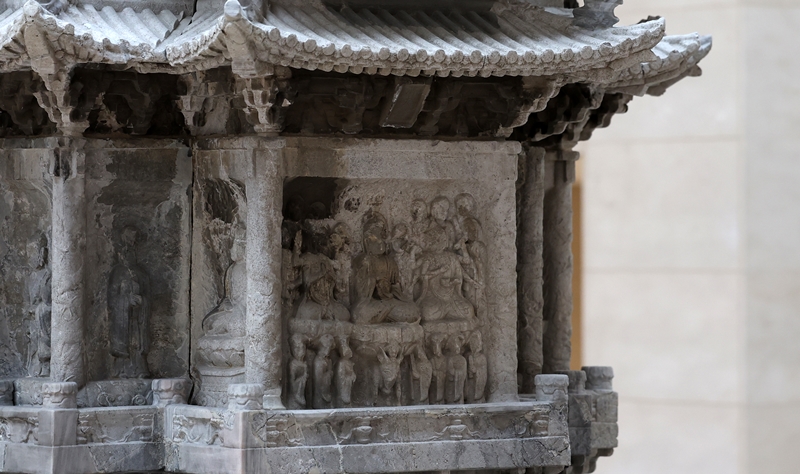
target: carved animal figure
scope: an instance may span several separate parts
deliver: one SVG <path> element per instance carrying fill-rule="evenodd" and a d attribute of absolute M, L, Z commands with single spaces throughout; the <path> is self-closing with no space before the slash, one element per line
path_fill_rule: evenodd
<path fill-rule="evenodd" d="M 402 388 L 399 382 L 400 369 L 404 356 L 399 344 L 395 341 L 390 341 L 385 350 L 380 346 L 376 346 L 377 357 L 379 362 L 379 368 L 381 376 L 381 381 L 380 390 L 382 394 L 389 396 L 394 395 L 396 404 L 400 404 L 402 400 Z"/>

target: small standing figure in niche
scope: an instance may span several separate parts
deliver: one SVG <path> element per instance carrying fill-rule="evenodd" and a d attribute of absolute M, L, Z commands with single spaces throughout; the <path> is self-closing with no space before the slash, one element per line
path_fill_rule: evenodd
<path fill-rule="evenodd" d="M 399 378 L 401 364 L 404 358 L 403 352 L 397 341 L 390 341 L 385 349 L 380 346 L 376 346 L 377 357 L 379 362 L 380 380 L 381 380 L 380 391 L 384 396 L 390 398 L 394 395 L 395 403 L 399 405 L 402 403 L 402 395 L 401 384 Z"/>
<path fill-rule="evenodd" d="M 482 338 L 481 333 L 477 331 L 473 333 L 468 342 L 469 352 L 467 359 L 467 364 L 468 370 L 465 392 L 466 403 L 482 403 L 485 399 L 485 391 L 487 380 L 488 365 L 486 356 L 482 351 Z"/>
<path fill-rule="evenodd" d="M 43 233 L 32 239 L 27 246 L 27 253 L 29 260 L 29 264 L 32 270 L 26 281 L 27 310 L 32 320 L 31 339 L 28 364 L 29 374 L 33 376 L 46 377 L 50 375 L 51 343 L 51 275 L 49 264 L 49 252 L 47 238 Z"/>
<path fill-rule="evenodd" d="M 313 363 L 313 408 L 320 409 L 331 408 L 333 399 L 332 394 L 333 371 L 332 362 L 330 356 L 335 342 L 333 335 L 327 334 L 320 337 L 318 350 Z"/>
<path fill-rule="evenodd" d="M 391 243 L 392 253 L 397 263 L 401 290 L 401 297 L 407 301 L 413 301 L 413 275 L 417 255 L 421 250 L 410 238 L 407 224 L 396 224 L 393 230 Z"/>
<path fill-rule="evenodd" d="M 461 353 L 462 346 L 461 335 L 449 338 L 446 345 L 447 353 L 447 376 L 445 400 L 447 404 L 463 404 L 464 400 L 464 391 L 467 374 L 467 362 Z"/>
<path fill-rule="evenodd" d="M 138 264 L 135 247 L 139 231 L 134 226 L 126 226 L 121 233 L 117 255 L 117 262 L 112 268 L 109 280 L 107 298 L 110 333 L 110 346 L 113 359 L 112 373 L 114 377 L 127 378 L 145 378 L 150 376 L 146 358 L 149 349 L 148 326 L 150 315 L 150 280 L 145 270 Z"/>
<path fill-rule="evenodd" d="M 356 257 L 353 262 L 353 321 L 357 324 L 375 324 L 397 322 L 419 322 L 419 310 L 413 302 L 403 301 L 397 264 L 392 255 L 387 254 L 387 221 L 380 213 L 370 211 L 365 217 L 362 230 L 364 252 Z"/>
<path fill-rule="evenodd" d="M 292 358 L 289 364 L 289 389 L 290 391 L 288 403 L 290 409 L 303 409 L 307 408 L 305 395 L 308 376 L 308 368 L 306 360 L 306 339 L 303 335 L 295 334 L 290 338 L 290 345 L 292 354 Z"/>
<path fill-rule="evenodd" d="M 424 347 L 420 344 L 416 344 L 412 347 L 410 355 L 411 375 L 411 395 L 413 403 L 419 405 L 423 405 L 428 404 L 429 394 L 433 372 L 433 367 L 431 361 L 429 361 L 425 353 Z"/>
<path fill-rule="evenodd" d="M 330 246 L 333 252 L 334 257 L 333 262 L 336 278 L 335 290 L 334 293 L 335 299 L 346 306 L 349 306 L 350 294 L 350 282 L 349 278 L 351 271 L 351 232 L 346 223 L 336 223 L 331 231 L 330 238 Z"/>
<path fill-rule="evenodd" d="M 350 313 L 345 306 L 335 300 L 333 292 L 336 284 L 336 276 L 332 262 L 327 256 L 317 253 L 301 253 L 302 241 L 302 232 L 298 231 L 295 238 L 293 258 L 293 265 L 302 269 L 302 274 L 304 291 L 297 310 L 296 318 L 302 320 L 327 320 L 350 321 Z"/>
<path fill-rule="evenodd" d="M 349 407 L 352 400 L 352 387 L 356 379 L 353 359 L 353 353 L 349 345 L 346 337 L 340 337 L 339 342 L 339 348 L 340 358 L 337 364 L 335 378 L 335 385 L 337 389 L 337 406 L 342 407 Z"/>
<path fill-rule="evenodd" d="M 447 373 L 447 357 L 442 354 L 442 346 L 445 336 L 441 334 L 432 334 L 430 341 L 430 345 L 433 355 L 430 360 L 432 367 L 432 374 L 431 383 L 429 391 L 429 404 L 442 404 L 445 400 L 445 389 Z"/>

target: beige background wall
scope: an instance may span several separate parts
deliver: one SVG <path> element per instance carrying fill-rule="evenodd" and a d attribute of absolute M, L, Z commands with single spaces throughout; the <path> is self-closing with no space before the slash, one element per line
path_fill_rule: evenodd
<path fill-rule="evenodd" d="M 584 173 L 583 310 L 585 365 L 613 365 L 616 372 L 615 388 L 620 392 L 620 447 L 612 458 L 601 460 L 597 472 L 608 474 L 748 474 L 800 472 L 795 453 L 800 442 L 800 95 L 798 47 L 800 35 L 800 0 L 630 0 L 616 11 L 625 23 L 634 23 L 650 14 L 666 16 L 669 35 L 698 31 L 714 35 L 714 49 L 703 63 L 704 77 L 686 79 L 659 98 L 636 98 L 627 114 L 615 118 L 611 128 L 597 132 L 590 143 L 582 145 Z"/>

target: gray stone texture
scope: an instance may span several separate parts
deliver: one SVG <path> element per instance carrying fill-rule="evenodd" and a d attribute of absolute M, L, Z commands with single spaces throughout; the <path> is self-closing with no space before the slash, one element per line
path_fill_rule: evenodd
<path fill-rule="evenodd" d="M 614 28 L 616 0 L 576 2 L 468 1 L 411 2 L 357 0 L 354 10 L 341 2 L 247 1 L 90 2 L 5 3 L 0 32 L 0 133 L 3 137 L 0 162 L 0 472 L 371 473 L 428 472 L 574 474 L 589 472 L 616 447 L 617 395 L 612 391 L 610 367 L 570 371 L 573 147 L 624 110 L 633 95 L 659 94 L 684 76 L 700 74 L 696 63 L 710 51 L 710 38 L 666 36 L 662 18 Z"/>

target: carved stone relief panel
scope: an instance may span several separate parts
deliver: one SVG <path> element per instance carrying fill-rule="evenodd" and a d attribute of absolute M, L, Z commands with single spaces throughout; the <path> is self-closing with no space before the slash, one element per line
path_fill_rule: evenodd
<path fill-rule="evenodd" d="M 287 178 L 284 188 L 283 259 L 283 312 L 285 332 L 285 401 L 291 409 L 313 408 L 480 403 L 492 396 L 491 376 L 507 377 L 506 350 L 514 350 L 515 342 L 497 338 L 498 320 L 506 317 L 506 294 L 514 282 L 514 182 L 477 182 L 446 169 L 446 159 L 439 163 L 445 176 L 461 179 L 363 179 L 351 165 L 352 176 Z M 376 152 L 370 156 L 359 154 L 350 165 L 361 159 L 379 162 L 395 160 L 396 154 Z M 502 282 L 506 276 L 512 284 L 507 289 Z"/>
<path fill-rule="evenodd" d="M 87 324 L 97 335 L 86 339 L 89 380 L 141 379 L 179 377 L 187 375 L 189 364 L 189 288 L 191 213 L 189 200 L 192 180 L 191 158 L 186 147 L 177 141 L 152 141 L 146 149 L 125 140 L 103 141 L 89 140 L 87 144 L 87 269 L 87 290 L 91 296 Z M 107 397 L 133 400 L 144 391 L 131 387 L 130 393 L 121 393 L 111 385 Z M 104 401 L 91 397 L 90 405 L 104 405 Z"/>
<path fill-rule="evenodd" d="M 227 405 L 227 388 L 230 383 L 244 383 L 245 318 L 246 314 L 247 274 L 245 257 L 247 209 L 245 182 L 247 177 L 245 163 L 229 154 L 206 150 L 197 150 L 194 202 L 192 287 L 192 344 L 194 348 L 191 373 L 197 384 L 193 401 L 199 405 L 222 406 Z"/>
<path fill-rule="evenodd" d="M 50 154 L 45 141 L 19 140 L 3 140 L 0 155 L 0 273 L 3 277 L 0 298 L 0 378 L 29 377 L 49 377 L 50 349 L 51 276 L 49 256 L 50 242 L 52 181 L 49 176 Z"/>

